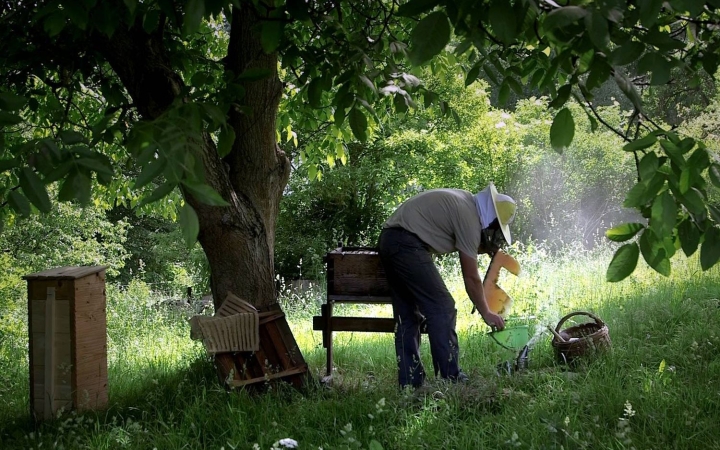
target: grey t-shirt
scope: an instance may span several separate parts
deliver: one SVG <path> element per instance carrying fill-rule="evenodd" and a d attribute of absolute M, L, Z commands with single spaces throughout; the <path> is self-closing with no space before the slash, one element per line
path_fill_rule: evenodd
<path fill-rule="evenodd" d="M 384 224 L 382 228 L 401 227 L 415 234 L 424 242 L 430 246 L 435 253 L 443 254 L 460 251 L 471 257 L 476 258 L 481 241 L 481 234 L 482 228 L 473 194 L 467 191 L 458 189 L 435 189 L 423 192 L 411 198 L 402 204 L 398 208 Z"/>

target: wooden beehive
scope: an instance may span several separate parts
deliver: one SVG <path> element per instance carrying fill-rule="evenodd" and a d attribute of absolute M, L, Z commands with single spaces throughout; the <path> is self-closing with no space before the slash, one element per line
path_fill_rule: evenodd
<path fill-rule="evenodd" d="M 327 265 L 327 292 L 329 300 L 341 301 L 347 297 L 364 296 L 373 296 L 386 297 L 390 295 L 389 289 L 384 270 L 376 249 L 364 247 L 341 247 L 326 254 L 325 261 Z"/>
<path fill-rule="evenodd" d="M 30 395 L 31 411 L 36 420 L 50 419 L 61 409 L 97 409 L 107 405 L 107 358 L 105 266 L 87 266 L 83 267 L 64 267 L 31 274 L 24 277 L 28 284 L 29 316 Z"/>

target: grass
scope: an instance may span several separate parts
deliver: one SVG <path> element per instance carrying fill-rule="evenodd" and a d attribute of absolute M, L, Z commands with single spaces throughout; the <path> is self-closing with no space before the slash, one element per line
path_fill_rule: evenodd
<path fill-rule="evenodd" d="M 442 261 L 442 271 L 457 301 L 462 367 L 472 377 L 469 384 L 450 385 L 434 380 L 421 394 L 397 390 L 393 337 L 388 334 L 337 333 L 334 341 L 336 369 L 332 388 L 313 382 L 302 393 L 283 385 L 270 385 L 262 395 L 243 390 L 228 393 L 219 386 L 212 364 L 199 344 L 190 340 L 184 318 L 190 312 L 149 306 L 154 294 L 139 284 L 123 291 L 108 287 L 109 385 L 111 406 L 105 411 L 76 414 L 71 412 L 35 428 L 28 417 L 26 325 L 21 314 L 7 316 L 2 331 L 0 390 L 0 448 L 175 449 L 281 449 L 280 439 L 291 438 L 303 449 L 406 449 L 410 448 L 451 449 L 498 448 L 577 449 L 719 448 L 720 380 L 720 269 L 702 273 L 695 259 L 675 261 L 670 279 L 641 268 L 631 278 L 615 285 L 603 282 L 609 253 L 589 255 L 575 249 L 560 257 L 551 257 L 538 248 L 520 248 L 524 273 L 518 278 L 505 274 L 499 282 L 515 299 L 513 322 L 527 323 L 538 334 L 572 310 L 592 311 L 608 323 L 613 346 L 611 353 L 587 361 L 573 370 L 555 363 L 548 333 L 540 335 L 530 354 L 530 370 L 510 376 L 498 376 L 495 366 L 513 355 L 484 336 L 488 330 L 478 315 L 470 315 L 470 303 L 465 296 L 455 260 Z M 311 315 L 318 314 L 322 293 L 289 295 L 282 299 L 291 327 L 316 380 L 325 373 L 325 354 L 319 333 L 312 331 Z M 346 314 L 389 315 L 388 308 L 346 306 Z M 422 350 L 428 367 L 432 367 L 426 342 Z"/>

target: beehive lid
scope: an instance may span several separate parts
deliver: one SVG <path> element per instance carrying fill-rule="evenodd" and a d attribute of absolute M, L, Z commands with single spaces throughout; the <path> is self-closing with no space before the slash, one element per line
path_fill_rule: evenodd
<path fill-rule="evenodd" d="M 65 267 L 57 268 L 31 274 L 24 276 L 23 279 L 28 280 L 57 279 L 62 279 L 66 280 L 77 279 L 99 272 L 103 271 L 109 266 L 67 266 Z"/>

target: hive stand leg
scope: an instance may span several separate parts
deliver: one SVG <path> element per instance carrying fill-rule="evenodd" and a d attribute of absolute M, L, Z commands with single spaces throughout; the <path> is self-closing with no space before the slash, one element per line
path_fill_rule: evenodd
<path fill-rule="evenodd" d="M 332 319 L 334 302 L 329 302 L 321 306 L 321 314 L 324 318 L 323 339 L 323 345 L 327 350 L 326 376 L 332 376 L 333 363 L 332 328 Z"/>

